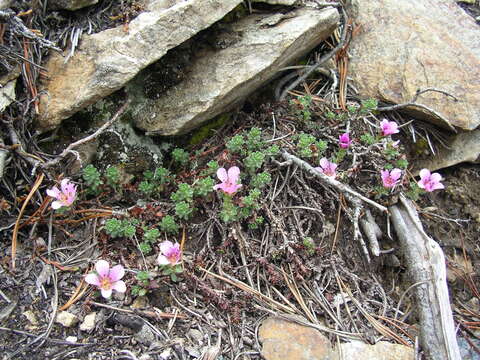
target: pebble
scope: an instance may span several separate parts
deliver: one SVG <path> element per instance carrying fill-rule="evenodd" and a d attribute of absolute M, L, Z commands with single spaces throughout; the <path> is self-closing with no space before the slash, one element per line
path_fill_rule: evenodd
<path fill-rule="evenodd" d="M 95 312 L 93 312 L 85 316 L 83 321 L 80 325 L 80 330 L 88 332 L 93 330 L 95 327 L 95 322 L 97 313 Z"/>
<path fill-rule="evenodd" d="M 79 320 L 77 316 L 67 311 L 62 311 L 58 313 L 56 317 L 55 322 L 59 323 L 65 327 L 71 327 L 77 324 Z"/>
<path fill-rule="evenodd" d="M 72 343 L 76 343 L 78 339 L 77 337 L 73 336 L 68 336 L 65 340 L 68 342 Z"/>
<path fill-rule="evenodd" d="M 155 335 L 148 325 L 144 324 L 140 330 L 134 336 L 137 341 L 145 345 L 149 345 L 153 342 L 155 341 L 156 337 Z"/>
<path fill-rule="evenodd" d="M 26 311 L 22 313 L 27 319 L 30 323 L 30 324 L 35 326 L 38 325 L 38 320 L 35 313 L 33 311 L 29 310 Z"/>

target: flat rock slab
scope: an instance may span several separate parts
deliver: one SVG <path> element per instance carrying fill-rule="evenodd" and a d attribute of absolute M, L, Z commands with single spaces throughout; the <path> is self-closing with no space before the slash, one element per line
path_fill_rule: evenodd
<path fill-rule="evenodd" d="M 388 342 L 382 341 L 372 345 L 364 343 L 360 341 L 353 341 L 348 343 L 343 343 L 336 347 L 338 357 L 334 357 L 335 360 L 349 359 L 362 360 L 410 360 L 414 359 L 414 352 L 413 348 L 398 344 L 393 344 Z"/>
<path fill-rule="evenodd" d="M 188 75 L 182 82 L 162 93 L 158 99 L 140 99 L 137 93 L 135 97 L 136 104 L 132 104 L 134 122 L 136 126 L 151 133 L 166 135 L 173 135 L 185 133 L 212 118 L 231 109 L 242 102 L 247 96 L 277 75 L 279 69 L 302 57 L 330 35 L 338 25 L 339 15 L 336 9 L 330 7 L 320 10 L 303 8 L 284 14 L 283 18 L 276 15 L 250 15 L 231 26 L 230 33 L 237 35 L 237 40 L 223 49 L 207 49 L 195 59 L 187 71 Z"/>
<path fill-rule="evenodd" d="M 351 56 L 349 67 L 349 74 L 362 97 L 372 97 L 394 104 L 410 102 L 418 89 L 435 88 L 443 90 L 457 97 L 458 101 L 435 92 L 428 92 L 420 96 L 417 102 L 427 106 L 443 115 L 454 126 L 467 130 L 474 130 L 480 123 L 480 26 L 452 0 L 354 0 L 352 10 L 357 25 L 361 26 L 360 31 L 353 39 L 349 49 Z M 417 108 L 410 108 L 409 113 L 444 127 L 444 123 L 428 113 Z"/>
<path fill-rule="evenodd" d="M 170 49 L 175 47 L 220 19 L 239 4 L 243 0 L 152 0 L 147 6 L 146 10 L 129 23 L 127 32 L 122 26 L 106 30 L 99 33 L 82 37 L 80 45 L 73 56 L 65 64 L 65 56 L 53 53 L 46 65 L 49 77 L 44 86 L 45 93 L 40 100 L 40 114 L 38 123 L 41 130 L 51 129 L 59 125 L 62 120 L 69 117 L 78 111 L 121 88 L 141 70 L 159 59 Z"/>
<path fill-rule="evenodd" d="M 300 325 L 277 318 L 272 317 L 265 319 L 259 329 L 259 338 L 262 345 L 261 355 L 267 360 L 331 360 L 332 352 L 330 341 L 316 329 Z"/>
<path fill-rule="evenodd" d="M 469 132 L 462 132 L 450 137 L 447 141 L 449 148 L 440 148 L 436 155 L 430 155 L 427 159 L 416 160 L 413 172 L 416 175 L 423 168 L 427 168 L 432 171 L 452 166 L 464 162 L 480 164 L 480 129 L 477 129 Z"/>

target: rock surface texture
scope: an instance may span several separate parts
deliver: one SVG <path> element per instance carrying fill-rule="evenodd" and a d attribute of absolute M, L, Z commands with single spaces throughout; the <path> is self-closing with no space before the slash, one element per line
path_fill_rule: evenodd
<path fill-rule="evenodd" d="M 149 132 L 164 135 L 173 135 L 185 133 L 206 121 L 238 105 L 250 94 L 278 74 L 278 70 L 300 58 L 329 36 L 336 29 L 339 19 L 339 15 L 336 9 L 329 7 L 321 10 L 302 8 L 288 13 L 283 16 L 274 15 L 275 22 L 270 21 L 273 16 L 263 15 L 251 15 L 232 25 L 228 33 L 237 35 L 237 41 L 221 49 L 207 49 L 195 59 L 187 71 L 188 75 L 182 82 L 160 94 L 159 98 L 152 100 L 144 98 L 140 100 L 141 94 L 135 93 L 136 104 L 132 104 L 133 116 L 136 126 Z M 135 85 L 129 89 L 135 92 Z"/>
<path fill-rule="evenodd" d="M 435 88 L 443 90 L 457 97 L 458 101 L 439 93 L 427 92 L 418 98 L 417 103 L 425 105 L 443 115 L 454 126 L 467 130 L 474 130 L 480 123 L 480 38 L 480 26 L 452 0 L 377 0 L 353 0 L 352 11 L 357 25 L 361 26 L 360 31 L 353 39 L 349 50 L 351 54 L 349 74 L 362 97 L 373 97 L 394 104 L 410 102 L 418 89 Z M 409 112 L 416 117 L 420 117 L 444 127 L 443 122 L 418 108 L 410 108 Z"/>
<path fill-rule="evenodd" d="M 75 10 L 83 8 L 98 3 L 98 0 L 50 0 L 48 3 L 49 8 L 54 9 L 63 9 L 72 11 Z"/>
<path fill-rule="evenodd" d="M 415 164 L 414 173 L 416 174 L 423 168 L 427 168 L 432 171 L 458 164 L 462 162 L 476 163 L 480 163 L 480 128 L 470 132 L 462 132 L 449 138 L 448 143 L 449 148 L 439 148 L 437 153 L 428 157 L 428 158 L 416 161 Z"/>
<path fill-rule="evenodd" d="M 128 32 L 122 26 L 104 31 L 99 33 L 83 37 L 76 53 L 65 63 L 63 55 L 53 54 L 46 65 L 49 78 L 43 86 L 47 92 L 41 99 L 40 106 L 39 127 L 44 130 L 52 129 L 60 124 L 63 119 L 121 88 L 141 70 L 161 57 L 170 49 L 175 47 L 220 19 L 243 0 L 200 0 L 180 1 L 151 0 L 145 11 L 129 23 Z"/>
<path fill-rule="evenodd" d="M 293 360 L 331 360 L 332 353 L 330 341 L 317 330 L 310 327 L 303 326 L 277 318 L 269 318 L 264 321 L 259 329 L 259 338 L 262 345 L 262 350 L 261 355 L 268 360 L 282 360 L 286 359 Z"/>
<path fill-rule="evenodd" d="M 339 360 L 345 359 L 366 360 L 409 360 L 414 359 L 414 353 L 413 348 L 398 344 L 393 344 L 388 342 L 382 341 L 372 345 L 364 343 L 360 341 L 351 341 L 353 342 L 339 344 L 336 349 L 336 356 L 332 359 Z"/>

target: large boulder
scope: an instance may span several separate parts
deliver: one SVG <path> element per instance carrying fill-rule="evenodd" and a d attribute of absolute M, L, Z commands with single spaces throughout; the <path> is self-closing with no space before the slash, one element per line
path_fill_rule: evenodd
<path fill-rule="evenodd" d="M 175 47 L 220 19 L 243 1 L 241 0 L 151 0 L 143 13 L 130 22 L 127 30 L 122 26 L 106 30 L 99 33 L 83 37 L 75 54 L 66 63 L 64 55 L 53 53 L 46 65 L 48 72 L 48 79 L 44 84 L 45 93 L 41 96 L 40 105 L 39 128 L 45 130 L 52 129 L 60 124 L 63 119 L 107 96 L 122 87 L 142 69 L 161 58 L 168 50 Z"/>
<path fill-rule="evenodd" d="M 480 123 L 480 26 L 452 0 L 352 0 L 351 10 L 359 29 L 357 35 L 353 37 L 350 48 L 349 74 L 362 97 L 374 97 L 389 103 L 396 104 L 410 102 L 418 89 L 435 88 L 443 90 L 457 97 L 458 101 L 437 92 L 426 92 L 418 98 L 417 102 L 427 106 L 443 115 L 453 126 L 466 130 L 474 130 Z M 441 120 L 417 107 L 409 107 L 410 114 L 428 120 L 441 126 L 447 127 Z"/>
<path fill-rule="evenodd" d="M 338 25 L 339 15 L 335 8 L 330 7 L 320 10 L 309 8 L 301 8 L 285 14 L 264 15 L 250 15 L 233 24 L 229 30 L 224 33 L 225 39 L 230 38 L 229 42 L 219 41 L 225 45 L 220 48 L 208 47 L 197 54 L 190 67 L 185 70 L 186 76 L 182 82 L 160 93 L 156 99 L 147 98 L 138 90 L 138 86 L 144 83 L 143 77 L 138 78 L 126 89 L 133 94 L 132 115 L 136 126 L 151 133 L 166 135 L 173 135 L 185 133 L 217 115 L 227 111 L 244 101 L 247 96 L 277 75 L 279 70 L 303 56 L 328 37 Z"/>

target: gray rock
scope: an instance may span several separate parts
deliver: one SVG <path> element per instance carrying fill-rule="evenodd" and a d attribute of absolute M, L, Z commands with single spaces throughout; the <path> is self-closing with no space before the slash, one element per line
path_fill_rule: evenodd
<path fill-rule="evenodd" d="M 352 40 L 350 48 L 349 74 L 362 97 L 374 97 L 389 103 L 396 104 L 410 102 L 418 89 L 437 88 L 448 92 L 458 98 L 457 103 L 451 98 L 436 92 L 428 92 L 420 96 L 417 102 L 427 106 L 443 115 L 454 126 L 467 130 L 474 130 L 480 123 L 480 81 L 480 48 L 479 44 L 480 29 L 473 19 L 467 14 L 452 0 L 377 0 L 353 0 L 351 9 L 357 24 L 361 26 L 360 31 Z M 444 127 L 444 122 L 418 108 L 409 108 L 410 114 Z"/>
<path fill-rule="evenodd" d="M 151 329 L 148 325 L 144 324 L 140 330 L 134 336 L 136 340 L 145 345 L 149 345 L 155 341 L 156 337 L 152 330 Z"/>
<path fill-rule="evenodd" d="M 9 105 L 16 99 L 15 93 L 15 89 L 16 79 L 12 80 L 7 83 L 2 87 L 0 87 L 0 113 Z"/>
<path fill-rule="evenodd" d="M 260 2 L 269 4 L 274 5 L 285 5 L 289 6 L 293 5 L 298 2 L 300 2 L 297 0 L 253 0 L 253 2 Z"/>
<path fill-rule="evenodd" d="M 451 166 L 464 162 L 475 163 L 480 163 L 480 129 L 469 132 L 461 132 L 456 135 L 451 136 L 447 142 L 449 148 L 439 148 L 439 149 L 436 155 L 430 155 L 427 159 L 417 160 L 415 163 L 414 174 L 417 174 L 422 168 L 426 168 L 432 171 Z"/>
<path fill-rule="evenodd" d="M 83 36 L 75 54 L 65 63 L 65 55 L 53 53 L 46 64 L 49 76 L 43 86 L 46 92 L 40 99 L 40 112 L 38 123 L 40 130 L 47 130 L 58 126 L 63 119 L 109 95 L 122 87 L 142 69 L 161 58 L 168 50 L 175 47 L 220 19 L 239 4 L 243 0 L 204 0 L 176 1 L 173 6 L 164 0 L 150 0 L 145 11 L 129 23 L 128 32 L 121 26 L 95 34 Z"/>
<path fill-rule="evenodd" d="M 336 348 L 336 356 L 332 359 L 337 360 L 344 359 L 367 360 L 410 360 L 414 358 L 414 352 L 413 348 L 398 344 L 393 344 L 385 341 L 381 341 L 373 345 L 367 344 L 360 341 L 350 341 L 352 342 L 338 344 Z"/>
<path fill-rule="evenodd" d="M 142 85 L 147 74 L 141 73 L 127 88 L 136 102 L 132 106 L 132 116 L 136 126 L 149 132 L 164 135 L 172 135 L 185 133 L 212 118 L 237 106 L 250 94 L 278 74 L 278 70 L 305 55 L 334 31 L 338 23 L 339 15 L 336 9 L 330 7 L 321 10 L 302 8 L 289 13 L 274 25 L 262 25 L 269 15 L 250 15 L 231 26 L 226 35 L 237 35 L 236 40 L 223 47 L 203 49 L 186 71 L 187 75 L 180 83 L 158 94 L 158 99 L 153 100 L 145 97 L 138 89 Z"/>
<path fill-rule="evenodd" d="M 0 10 L 5 9 L 9 7 L 10 7 L 13 2 L 13 0 L 0 0 Z"/>
<path fill-rule="evenodd" d="M 98 0 L 50 0 L 48 3 L 49 8 L 52 9 L 60 9 L 69 10 L 71 11 L 83 8 L 98 3 Z"/>

